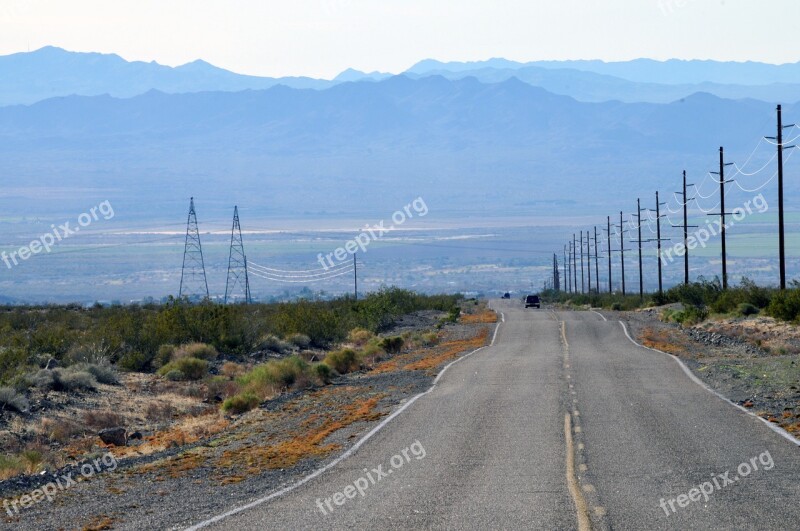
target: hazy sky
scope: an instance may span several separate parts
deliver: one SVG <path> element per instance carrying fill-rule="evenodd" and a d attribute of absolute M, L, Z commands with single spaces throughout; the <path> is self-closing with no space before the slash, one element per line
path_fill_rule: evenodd
<path fill-rule="evenodd" d="M 130 60 L 153 60 L 173 66 L 200 58 L 236 72 L 273 76 L 292 75 L 332 77 L 346 68 L 400 72 L 421 59 L 472 60 L 500 57 L 523 61 L 545 59 L 573 59 L 692 58 L 782 63 L 800 61 L 800 1 L 794 0 L 261 0 L 0 0 L 0 55 L 53 45 L 71 50 L 116 53 Z"/>

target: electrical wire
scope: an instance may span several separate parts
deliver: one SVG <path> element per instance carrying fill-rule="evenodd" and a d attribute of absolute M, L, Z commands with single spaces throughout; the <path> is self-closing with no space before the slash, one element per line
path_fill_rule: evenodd
<path fill-rule="evenodd" d="M 254 272 L 249 272 L 254 276 L 267 280 L 284 283 L 301 283 L 308 284 L 328 280 L 342 276 L 349 275 L 353 273 L 352 269 L 351 271 L 346 271 L 330 276 L 323 278 L 312 279 L 306 280 L 292 280 L 281 278 L 275 278 L 267 276 Z"/>

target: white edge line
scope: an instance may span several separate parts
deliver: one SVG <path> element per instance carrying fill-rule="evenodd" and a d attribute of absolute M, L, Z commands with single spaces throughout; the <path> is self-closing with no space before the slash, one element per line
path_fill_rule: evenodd
<path fill-rule="evenodd" d="M 628 339 L 637 346 L 662 354 L 669 356 L 675 360 L 692 381 L 720 399 L 735 407 L 741 411 L 761 421 L 768 426 L 771 430 L 785 438 L 796 445 L 800 447 L 800 439 L 798 439 L 788 432 L 765 419 L 753 413 L 747 409 L 733 402 L 723 395 L 711 388 L 696 376 L 677 356 L 649 347 L 642 345 L 633 339 L 629 333 L 624 321 L 619 321 Z"/>
<path fill-rule="evenodd" d="M 284 495 L 294 490 L 331 469 L 355 453 L 360 447 L 420 398 L 432 392 L 440 379 L 451 366 L 488 347 L 483 346 L 462 356 L 446 365 L 439 373 L 429 389 L 413 397 L 376 426 L 344 453 L 332 462 L 284 488 L 267 496 L 253 501 L 245 505 L 233 509 L 187 528 L 186 531 L 193 531 L 198 530 L 255 507 Z M 500 326 L 500 322 L 496 327 L 489 347 L 493 346 Z M 505 322 L 504 313 L 500 312 L 502 322 Z"/>
<path fill-rule="evenodd" d="M 608 319 L 603 315 L 597 311 L 593 309 L 590 309 L 590 312 L 594 313 L 601 317 L 604 321 L 608 321 Z"/>

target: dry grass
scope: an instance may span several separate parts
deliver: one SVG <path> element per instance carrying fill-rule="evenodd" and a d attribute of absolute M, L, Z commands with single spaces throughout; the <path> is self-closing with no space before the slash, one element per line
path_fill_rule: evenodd
<path fill-rule="evenodd" d="M 230 379 L 236 378 L 245 374 L 246 368 L 243 366 L 234 362 L 225 362 L 220 370 L 221 374 Z"/>
<path fill-rule="evenodd" d="M 497 315 L 494 311 L 486 310 L 482 313 L 470 314 L 464 315 L 460 317 L 459 322 L 466 324 L 493 324 L 497 322 Z"/>
<path fill-rule="evenodd" d="M 104 429 L 125 426 L 125 420 L 124 416 L 116 412 L 108 410 L 86 410 L 83 414 L 83 424 L 97 431 Z"/>
<path fill-rule="evenodd" d="M 437 350 L 439 353 L 431 357 L 424 358 L 409 364 L 404 367 L 405 370 L 424 370 L 434 368 L 458 356 L 462 352 L 474 350 L 485 345 L 487 341 L 489 331 L 488 328 L 483 328 L 476 336 L 470 339 L 452 341 L 441 344 Z"/>
<path fill-rule="evenodd" d="M 146 438 L 141 445 L 129 447 L 115 447 L 109 449 L 117 457 L 124 457 L 154 454 L 172 447 L 190 444 L 217 434 L 225 430 L 230 425 L 229 421 L 223 418 L 214 410 L 211 414 L 188 418 L 167 429 L 157 432 L 153 435 Z"/>
<path fill-rule="evenodd" d="M 784 425 L 783 428 L 790 433 L 799 437 L 800 437 L 800 422 L 799 422 L 792 424 Z"/>
<path fill-rule="evenodd" d="M 38 431 L 40 435 L 52 442 L 64 445 L 70 442 L 73 437 L 85 434 L 86 428 L 71 420 L 62 418 L 56 418 L 50 419 L 46 418 L 42 420 Z"/>

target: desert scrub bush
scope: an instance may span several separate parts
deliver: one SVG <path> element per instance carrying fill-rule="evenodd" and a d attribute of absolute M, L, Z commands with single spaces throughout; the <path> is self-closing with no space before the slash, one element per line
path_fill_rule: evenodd
<path fill-rule="evenodd" d="M 611 305 L 610 309 L 613 311 L 621 311 L 623 310 L 623 306 L 622 303 L 618 302 L 613 302 Z"/>
<path fill-rule="evenodd" d="M 690 306 L 692 305 L 686 307 L 682 310 L 673 314 L 672 319 L 684 326 L 691 326 L 699 323 L 705 320 L 708 316 L 708 311 L 705 307 Z"/>
<path fill-rule="evenodd" d="M 234 362 L 225 362 L 220 369 L 220 373 L 227 378 L 232 379 L 236 378 L 243 375 L 245 371 L 244 367 Z"/>
<path fill-rule="evenodd" d="M 180 376 L 173 372 L 175 371 L 181 373 L 183 377 L 182 379 L 194 381 L 202 379 L 208 373 L 208 362 L 200 359 L 189 357 L 175 359 L 158 370 L 158 374 L 172 381 L 176 381 L 166 377 L 172 373 L 172 378 Z"/>
<path fill-rule="evenodd" d="M 381 348 L 388 353 L 395 354 L 401 351 L 405 343 L 404 339 L 400 336 L 396 336 L 392 337 L 387 337 L 382 339 L 379 344 L 380 348 Z"/>
<path fill-rule="evenodd" d="M 775 318 L 786 321 L 795 321 L 800 314 L 800 290 L 796 289 L 776 292 L 773 296 L 766 310 L 766 314 Z"/>
<path fill-rule="evenodd" d="M 230 414 L 241 414 L 251 410 L 258 406 L 262 402 L 253 392 L 246 392 L 226 399 L 223 403 L 222 408 L 223 411 Z"/>
<path fill-rule="evenodd" d="M 216 360 L 218 356 L 218 352 L 213 346 L 198 342 L 194 342 L 179 346 L 172 355 L 172 360 L 175 360 L 183 358 L 194 358 L 208 361 L 212 361 Z"/>
<path fill-rule="evenodd" d="M 0 383 L 8 383 L 18 377 L 23 375 L 28 371 L 31 364 L 29 353 L 25 349 L 14 347 L 0 347 Z"/>
<path fill-rule="evenodd" d="M 748 303 L 740 303 L 737 308 L 737 314 L 747 317 L 748 316 L 756 315 L 760 312 L 758 308 L 752 304 Z"/>
<path fill-rule="evenodd" d="M 176 349 L 175 345 L 169 344 L 162 344 L 158 349 L 156 354 L 152 360 L 151 364 L 154 368 L 158 369 L 169 363 L 173 358 Z"/>
<path fill-rule="evenodd" d="M 82 363 L 71 367 L 70 368 L 71 370 L 81 372 L 87 372 L 93 376 L 100 383 L 110 385 L 119 385 L 119 380 L 116 371 L 109 365 L 105 363 L 100 364 L 90 363 Z"/>
<path fill-rule="evenodd" d="M 371 331 L 359 327 L 351 330 L 348 334 L 347 341 L 352 344 L 358 347 L 364 346 L 366 344 L 375 336 Z"/>
<path fill-rule="evenodd" d="M 131 372 L 140 372 L 148 370 L 154 357 L 144 352 L 138 351 L 129 351 L 122 355 L 117 362 L 117 365 L 120 369 Z"/>
<path fill-rule="evenodd" d="M 290 335 L 287 339 L 288 343 L 299 349 L 303 350 L 308 349 L 311 345 L 311 339 L 307 335 L 299 333 L 295 333 Z"/>
<path fill-rule="evenodd" d="M 36 449 L 27 448 L 20 453 L 20 457 L 25 467 L 28 474 L 33 474 L 38 472 L 43 468 L 44 462 L 44 456 L 42 452 Z"/>
<path fill-rule="evenodd" d="M 83 390 L 92 391 L 96 389 L 98 383 L 95 377 L 90 373 L 75 367 L 49 369 L 42 369 L 32 376 L 30 379 L 31 384 L 44 391 L 71 392 Z"/>
<path fill-rule="evenodd" d="M 429 332 L 422 335 L 422 341 L 424 346 L 432 346 L 436 345 L 439 341 L 439 335 L 435 332 Z"/>
<path fill-rule="evenodd" d="M 340 374 L 345 374 L 360 369 L 361 363 L 360 357 L 356 351 L 352 349 L 346 348 L 341 350 L 331 352 L 327 354 L 323 362 Z"/>
<path fill-rule="evenodd" d="M 65 369 L 57 368 L 52 370 L 54 382 L 53 390 L 68 392 L 84 390 L 95 390 L 98 382 L 94 376 L 90 373 L 82 370 L 69 368 Z"/>
<path fill-rule="evenodd" d="M 259 350 L 268 350 L 279 354 L 283 354 L 292 349 L 289 344 L 273 334 L 269 334 L 261 338 L 258 345 Z"/>
<path fill-rule="evenodd" d="M 310 364 L 298 356 L 292 356 L 284 359 L 271 361 L 257 366 L 237 380 L 245 393 L 250 392 L 254 394 L 262 400 L 267 399 L 283 389 L 294 388 L 303 388 L 311 386 L 317 380 Z"/>
<path fill-rule="evenodd" d="M 456 306 L 452 306 L 454 307 L 449 308 L 446 316 L 441 318 L 438 324 L 440 328 L 445 324 L 450 323 L 456 323 L 461 315 L 461 309 Z"/>
<path fill-rule="evenodd" d="M 39 429 L 39 433 L 51 442 L 62 444 L 66 444 L 75 436 L 85 434 L 86 430 L 81 426 L 71 420 L 55 418 L 57 419 L 42 419 Z"/>
<path fill-rule="evenodd" d="M 698 281 L 688 284 L 680 284 L 671 288 L 665 292 L 666 302 L 680 302 L 687 306 L 708 306 L 715 302 L 722 292 L 722 287 L 721 282 L 717 277 L 712 281 L 705 280 L 701 277 Z"/>
<path fill-rule="evenodd" d="M 224 399 L 238 394 L 241 390 L 239 383 L 224 376 L 216 376 L 206 381 L 206 389 L 204 398 L 210 401 L 214 400 L 220 397 Z"/>
<path fill-rule="evenodd" d="M 368 366 L 373 367 L 376 363 L 380 361 L 385 353 L 383 349 L 379 346 L 371 343 L 366 345 L 361 352 L 361 356 L 364 361 Z"/>
<path fill-rule="evenodd" d="M 19 458 L 15 456 L 5 455 L 0 455 L 0 481 L 9 479 L 25 472 L 25 467 Z"/>
<path fill-rule="evenodd" d="M 185 374 L 181 371 L 177 369 L 171 369 L 166 372 L 163 376 L 166 380 L 173 382 L 183 381 L 188 379 Z"/>
<path fill-rule="evenodd" d="M 464 297 L 439 295 L 427 296 L 395 288 L 388 288 L 356 301 L 351 297 L 326 300 L 227 306 L 210 303 L 193 304 L 173 299 L 164 304 L 147 304 L 122 307 L 101 307 L 82 308 L 78 306 L 10 307 L 0 313 L 0 385 L 7 385 L 13 379 L 44 365 L 41 361 L 53 358 L 65 367 L 75 362 L 94 363 L 106 352 L 119 371 L 146 372 L 159 369 L 171 361 L 171 352 L 156 358 L 161 345 L 179 345 L 199 342 L 212 346 L 221 352 L 243 356 L 253 352 L 259 345 L 258 339 L 266 335 L 287 338 L 299 333 L 309 338 L 312 348 L 325 348 L 345 340 L 352 329 L 359 328 L 375 333 L 389 328 L 400 316 L 419 310 L 449 311 Z"/>
<path fill-rule="evenodd" d="M 29 403 L 25 396 L 19 393 L 15 389 L 8 387 L 0 387 L 0 410 L 17 412 L 18 413 L 24 413 L 28 411 L 29 407 Z"/>
<path fill-rule="evenodd" d="M 69 365 L 82 363 L 91 364 L 106 364 L 111 362 L 111 356 L 109 348 L 102 342 L 94 343 L 73 345 L 64 356 L 64 362 Z"/>
<path fill-rule="evenodd" d="M 329 384 L 335 375 L 334 371 L 329 366 L 324 363 L 319 363 L 314 365 L 313 366 L 313 370 L 316 376 L 322 384 Z"/>

